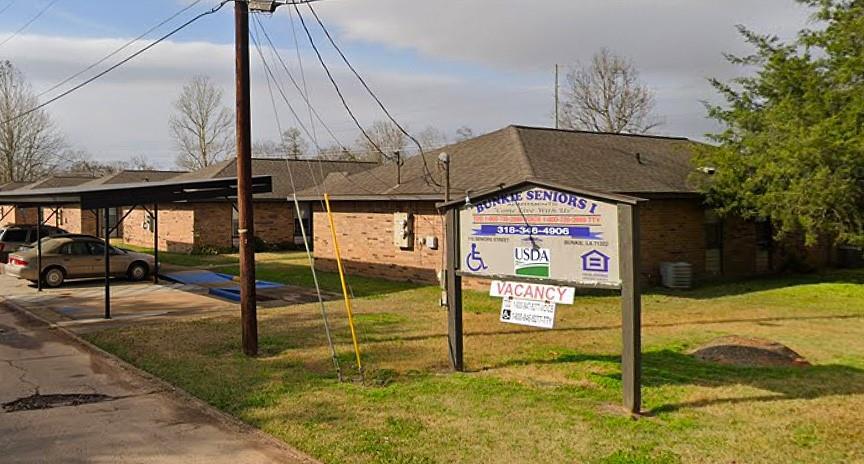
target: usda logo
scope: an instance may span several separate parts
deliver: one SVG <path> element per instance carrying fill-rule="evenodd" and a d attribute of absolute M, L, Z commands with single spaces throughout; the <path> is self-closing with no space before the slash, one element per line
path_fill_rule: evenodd
<path fill-rule="evenodd" d="M 550 274 L 550 253 L 549 249 L 528 247 L 519 247 L 514 249 L 515 274 L 520 276 L 537 277 L 544 277 L 548 278 Z"/>

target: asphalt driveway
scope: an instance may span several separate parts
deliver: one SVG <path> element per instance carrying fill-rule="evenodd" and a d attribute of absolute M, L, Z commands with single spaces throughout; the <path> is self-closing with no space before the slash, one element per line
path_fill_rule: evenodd
<path fill-rule="evenodd" d="M 164 384 L 150 379 L 124 367 L 120 362 L 85 347 L 45 324 L 18 313 L 0 303 L 0 455 L 0 461 L 7 463 L 165 463 L 249 464 L 314 462 L 299 453 L 247 427 L 238 424 L 196 401 L 174 392 Z"/>

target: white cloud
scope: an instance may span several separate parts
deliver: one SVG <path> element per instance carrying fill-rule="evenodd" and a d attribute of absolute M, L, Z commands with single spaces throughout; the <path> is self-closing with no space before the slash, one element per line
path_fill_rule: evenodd
<path fill-rule="evenodd" d="M 440 0 L 433 2 L 394 0 L 333 0 L 315 5 L 325 20 L 335 22 L 347 38 L 414 49 L 433 57 L 461 60 L 509 69 L 547 70 L 551 64 L 585 60 L 600 47 L 609 47 L 632 58 L 647 72 L 681 70 L 697 70 L 708 71 L 717 69 L 721 52 L 743 49 L 733 25 L 746 24 L 759 30 L 788 36 L 798 30 L 807 16 L 807 11 L 792 0 L 596 0 L 545 0 L 530 2 L 515 0 Z"/>
<path fill-rule="evenodd" d="M 451 132 L 461 125 L 473 126 L 476 133 L 513 123 L 547 125 L 552 121 L 552 64 L 587 60 L 599 48 L 606 45 L 633 59 L 643 72 L 643 78 L 657 91 L 659 112 L 667 119 L 662 132 L 697 137 L 713 127 L 705 118 L 700 101 L 714 96 L 704 77 L 727 77 L 736 71 L 722 60 L 722 51 L 746 51 L 733 26 L 740 22 L 759 30 L 789 36 L 803 25 L 807 15 L 791 0 L 651 0 L 547 0 L 531 2 L 508 0 L 441 0 L 434 2 L 395 0 L 328 0 L 315 6 L 345 46 L 353 41 L 374 45 L 375 63 L 365 62 L 363 54 L 352 58 L 400 121 L 417 130 L 430 124 Z M 208 74 L 224 90 L 226 106 L 233 102 L 233 47 L 217 43 L 165 42 L 120 69 L 49 108 L 72 143 L 103 159 L 122 159 L 144 153 L 168 168 L 173 162 L 174 153 L 167 126 L 172 104 L 184 82 L 195 74 Z M 5 56 L 26 72 L 39 92 L 127 41 L 120 38 L 90 39 L 55 36 L 23 35 L 3 50 Z M 350 144 L 358 135 L 312 56 L 305 56 L 307 78 L 316 108 L 345 144 Z M 264 77 L 253 49 L 254 82 L 253 91 L 253 129 L 255 138 L 275 137 L 276 131 Z M 352 106 L 365 124 L 382 117 L 376 106 L 336 61 L 329 58 Z M 404 73 L 404 61 L 388 66 L 386 59 L 403 60 L 405 50 L 413 50 L 439 70 L 434 73 L 422 68 Z M 309 117 L 302 102 L 286 80 L 285 89 L 305 123 Z M 288 111 L 280 104 L 283 125 L 295 125 Z M 291 61 L 293 50 L 284 54 Z M 322 145 L 331 143 L 322 137 Z"/>

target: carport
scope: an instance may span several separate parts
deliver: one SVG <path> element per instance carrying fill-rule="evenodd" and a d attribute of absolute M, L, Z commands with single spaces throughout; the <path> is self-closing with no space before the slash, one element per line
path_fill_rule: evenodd
<path fill-rule="evenodd" d="M 155 265 L 153 270 L 154 284 L 158 283 L 159 263 L 159 241 L 158 212 L 159 204 L 229 199 L 237 196 L 237 177 L 205 180 L 152 182 L 90 186 L 81 186 L 32 190 L 25 192 L 0 192 L 0 204 L 15 207 L 35 207 L 37 211 L 37 266 L 40 278 L 37 282 L 37 290 L 42 291 L 42 260 L 41 227 L 56 214 L 62 206 L 77 205 L 83 210 L 90 210 L 97 214 L 101 209 L 104 215 L 105 263 L 104 288 L 105 292 L 104 315 L 106 319 L 111 319 L 110 248 L 109 238 L 135 208 L 142 208 L 153 221 L 153 240 Z M 272 193 L 272 176 L 253 176 L 251 186 L 252 194 Z M 109 208 L 122 208 L 129 208 L 112 228 L 109 219 Z M 47 218 L 43 217 L 45 208 L 52 210 Z"/>

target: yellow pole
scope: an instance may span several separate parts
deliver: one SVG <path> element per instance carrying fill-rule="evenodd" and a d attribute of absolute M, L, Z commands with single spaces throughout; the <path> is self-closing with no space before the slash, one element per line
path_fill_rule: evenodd
<path fill-rule="evenodd" d="M 362 377 L 363 373 L 359 346 L 353 319 L 353 314 L 344 271 L 341 259 L 341 255 L 332 213 L 329 201 L 329 194 L 325 193 L 324 197 L 327 210 L 328 219 L 336 257 L 337 265 L 340 277 L 344 300 L 348 317 L 355 352 L 358 371 Z"/>

